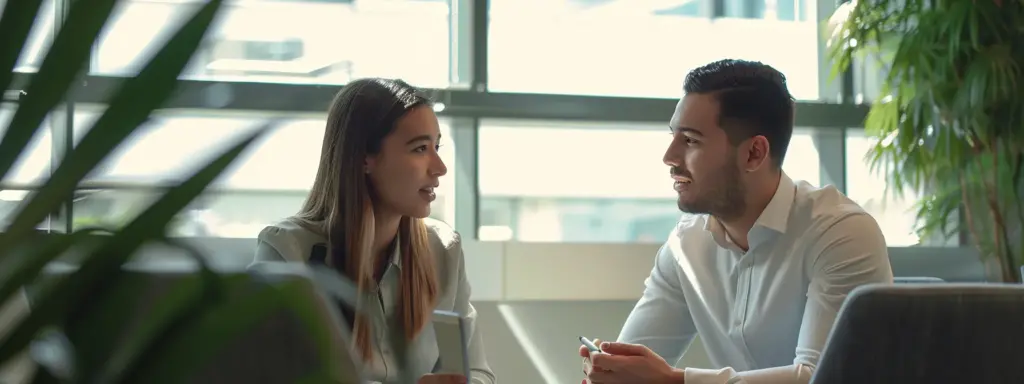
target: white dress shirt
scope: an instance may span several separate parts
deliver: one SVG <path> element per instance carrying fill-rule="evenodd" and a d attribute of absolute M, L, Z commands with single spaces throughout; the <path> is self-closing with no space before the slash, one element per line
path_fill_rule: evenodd
<path fill-rule="evenodd" d="M 801 181 L 795 183 L 783 173 L 776 193 L 748 234 L 749 250 L 745 252 L 733 243 L 717 220 L 709 215 L 685 215 L 658 254 L 643 295 L 625 322 L 618 341 L 645 345 L 673 364 L 677 363 L 696 335 L 700 335 L 713 367 L 685 368 L 685 384 L 767 383 L 792 384 L 809 382 L 841 305 L 849 292 L 858 286 L 871 283 L 892 283 L 893 277 L 884 238 L 876 221 L 855 203 L 831 186 L 818 188 Z"/>

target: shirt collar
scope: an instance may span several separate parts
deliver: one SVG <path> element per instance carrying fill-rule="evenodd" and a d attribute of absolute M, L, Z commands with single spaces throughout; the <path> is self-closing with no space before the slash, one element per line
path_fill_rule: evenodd
<path fill-rule="evenodd" d="M 773 197 L 755 222 L 751 229 L 760 227 L 769 229 L 778 233 L 785 233 L 790 213 L 795 196 L 795 183 L 785 172 L 781 172 L 780 181 Z M 711 232 L 715 238 L 720 243 L 731 243 L 720 222 L 712 216 L 708 215 L 704 225 L 704 229 Z"/>
<path fill-rule="evenodd" d="M 755 227 L 758 226 L 770 229 L 780 233 L 784 233 L 787 227 L 788 222 L 795 195 L 795 185 L 792 179 L 784 172 L 782 171 L 779 184 L 775 193 L 772 199 L 755 222 Z"/>
<path fill-rule="evenodd" d="M 392 253 L 390 263 L 392 266 L 400 268 L 401 262 L 401 248 L 400 237 L 396 235 L 392 248 Z"/>

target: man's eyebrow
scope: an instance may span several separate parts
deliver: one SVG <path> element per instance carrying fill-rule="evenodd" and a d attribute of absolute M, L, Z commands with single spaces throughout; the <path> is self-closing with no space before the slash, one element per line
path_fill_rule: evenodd
<path fill-rule="evenodd" d="M 690 133 L 697 136 L 703 136 L 702 132 L 696 129 L 688 127 L 677 127 L 671 126 L 669 127 L 671 131 L 671 132 L 675 133 L 680 132 L 685 132 Z"/>

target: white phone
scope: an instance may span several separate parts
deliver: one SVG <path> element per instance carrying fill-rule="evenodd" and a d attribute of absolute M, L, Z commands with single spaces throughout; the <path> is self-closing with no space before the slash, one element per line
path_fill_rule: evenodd
<path fill-rule="evenodd" d="M 461 374 L 469 378 L 468 344 L 470 335 L 466 319 L 456 312 L 436 310 L 433 314 L 432 324 L 433 323 L 438 350 L 439 361 L 435 373 L 444 373 Z"/>

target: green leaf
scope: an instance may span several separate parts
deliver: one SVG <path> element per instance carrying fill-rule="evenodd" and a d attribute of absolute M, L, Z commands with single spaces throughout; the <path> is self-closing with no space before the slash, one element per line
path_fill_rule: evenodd
<path fill-rule="evenodd" d="M 27 94 L 19 104 L 0 143 L 0 180 L 4 179 L 22 151 L 35 135 L 46 116 L 64 97 L 71 85 L 82 70 L 89 57 L 93 45 L 102 28 L 108 19 L 117 0 L 73 1 L 66 23 L 61 27 L 39 69 L 26 89 Z M 24 0 L 8 0 L 9 4 Z"/>
<path fill-rule="evenodd" d="M 24 286 L 29 284 L 43 269 L 47 264 L 65 253 L 73 246 L 81 244 L 84 238 L 99 230 L 90 228 L 78 231 L 69 235 L 59 236 L 51 239 L 39 249 L 34 250 L 25 250 L 19 254 L 0 260 L 0 302 L 7 302 Z M 0 352 L 0 363 L 10 356 Z M 0 346 L 0 351 L 4 349 Z"/>
<path fill-rule="evenodd" d="M 111 282 L 104 279 L 118 271 L 124 262 L 149 240 L 162 238 L 171 219 L 193 200 L 257 138 L 265 132 L 269 126 L 264 126 L 252 133 L 180 184 L 170 189 L 158 200 L 113 236 L 106 240 L 85 258 L 77 272 L 65 279 L 43 285 L 40 289 L 40 299 L 30 314 L 11 331 L 4 339 L 0 339 L 0 362 L 5 361 L 26 346 L 39 329 L 62 319 L 64 315 L 78 312 L 88 307 L 89 302 L 82 298 L 99 297 L 108 293 Z"/>
<path fill-rule="evenodd" d="M 8 90 L 14 74 L 13 71 L 21 54 L 22 50 L 26 44 L 32 26 L 37 17 L 43 0 L 17 0 L 15 1 L 6 1 L 0 20 L 0 36 L 4 36 L 4 44 L 0 45 L 0 90 Z M 4 170 L 0 175 L 6 174 Z"/>
<path fill-rule="evenodd" d="M 850 57 L 869 52 L 882 60 L 881 67 L 886 68 L 881 87 L 891 100 L 874 104 L 865 122 L 866 132 L 876 143 L 866 156 L 873 172 L 883 172 L 887 181 L 886 192 L 899 197 L 912 190 L 921 198 L 916 207 L 919 233 L 950 235 L 971 228 L 983 256 L 997 256 L 1004 267 L 1024 264 L 1024 250 L 1020 249 L 1024 216 L 1020 195 L 1021 179 L 1014 177 L 1015 156 L 1024 152 L 1024 46 L 1024 1 L 1005 2 L 1000 6 L 994 1 L 858 0 L 843 26 L 844 41 L 869 41 L 873 44 L 832 44 L 828 53 L 837 67 L 849 65 Z M 1020 276 L 1016 270 L 1001 276 Z M 958 220 L 962 212 L 967 220 Z"/>
<path fill-rule="evenodd" d="M 167 384 L 187 382 L 194 373 L 212 363 L 213 357 L 230 343 L 241 338 L 254 327 L 264 323 L 268 317 L 287 307 L 289 298 L 308 292 L 295 281 L 274 285 L 261 285 L 255 290 L 250 289 L 244 294 L 232 294 L 230 299 L 198 316 L 190 318 L 182 331 L 189 337 L 166 340 L 155 353 L 135 367 L 133 371 L 127 374 L 124 383 L 134 383 Z M 240 287 L 246 285 L 246 277 L 231 280 L 230 286 Z M 231 290 L 240 293 L 238 287 Z"/>
<path fill-rule="evenodd" d="M 172 288 L 147 310 L 147 321 L 141 322 L 139 327 L 132 332 L 132 337 L 121 343 L 116 351 L 102 354 L 103 359 L 95 367 L 101 369 L 96 378 L 88 378 L 88 382 L 109 383 L 127 382 L 124 377 L 129 376 L 136 365 L 151 355 L 155 354 L 158 347 L 175 338 L 190 337 L 182 329 L 189 319 L 199 316 L 218 303 L 224 298 L 224 289 L 217 274 L 213 272 L 203 256 L 193 247 L 179 240 L 166 238 L 162 242 L 186 252 L 198 264 L 198 285 L 183 282 Z M 101 332 L 97 333 L 95 326 L 84 326 L 83 331 L 92 333 L 99 337 L 106 337 L 112 333 Z M 83 316 L 96 312 L 99 308 L 91 306 L 84 309 Z M 132 307 L 124 315 L 128 318 L 134 318 L 133 313 L 136 308 Z M 123 302 L 112 300 L 114 304 L 123 306 Z M 121 289 L 132 289 L 122 285 Z M 103 318 L 110 318 L 104 313 Z"/>
<path fill-rule="evenodd" d="M 153 110 L 157 108 L 168 98 L 175 87 L 178 75 L 192 56 L 181 52 L 194 52 L 221 5 L 223 0 L 211 0 L 179 29 L 136 77 L 128 79 L 110 102 L 108 108 L 54 172 L 51 178 L 28 203 L 19 208 L 7 230 L 8 236 L 0 237 L 0 250 L 7 246 L 4 240 L 16 239 L 34 230 L 36 225 L 63 203 L 63 199 L 71 195 L 79 182 L 145 121 Z M 52 106 L 36 100 L 30 100 L 19 108 L 18 113 L 27 106 L 49 110 Z M 50 55 L 59 58 L 63 56 L 61 51 L 52 50 Z M 72 19 L 62 32 L 71 30 Z M 88 5 L 94 2 L 77 2 L 76 5 Z M 33 78 L 44 76 L 42 72 Z"/>

